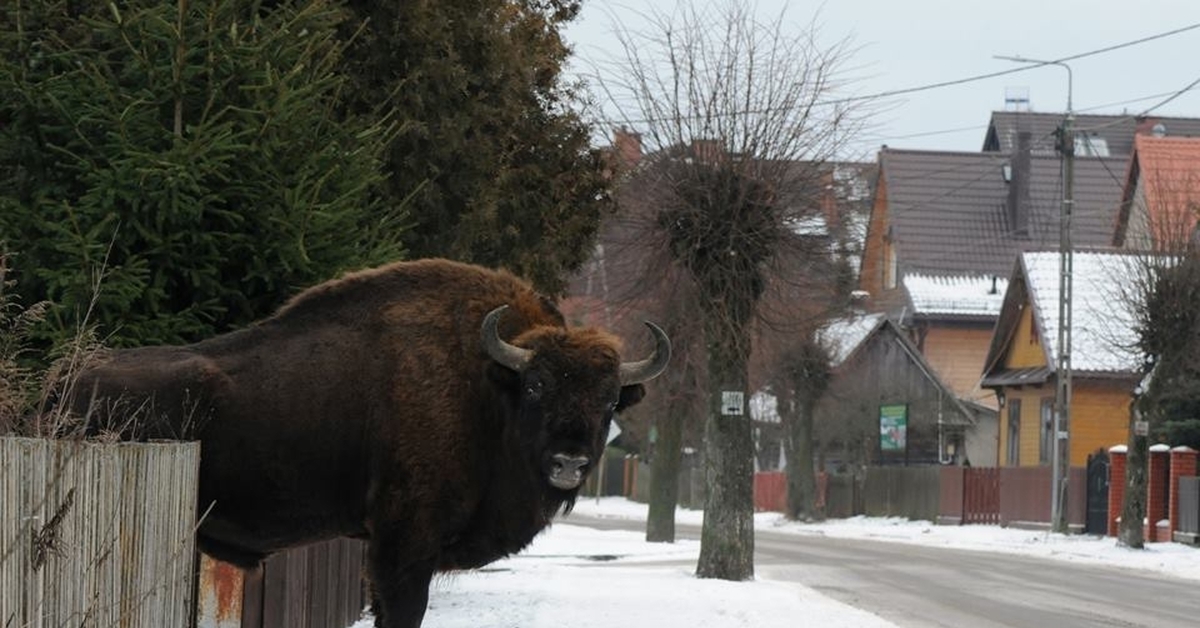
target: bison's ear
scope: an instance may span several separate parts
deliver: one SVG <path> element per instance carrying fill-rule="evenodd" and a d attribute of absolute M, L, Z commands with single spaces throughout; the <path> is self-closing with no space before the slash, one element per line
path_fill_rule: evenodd
<path fill-rule="evenodd" d="M 632 384 L 634 385 L 623 386 L 620 391 L 618 403 L 615 409 L 618 413 L 624 409 L 634 405 L 641 401 L 645 394 L 645 390 L 643 384 Z"/>

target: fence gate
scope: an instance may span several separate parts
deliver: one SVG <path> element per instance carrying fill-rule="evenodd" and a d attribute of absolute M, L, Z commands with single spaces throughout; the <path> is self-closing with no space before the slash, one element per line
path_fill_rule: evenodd
<path fill-rule="evenodd" d="M 964 468 L 963 507 L 963 515 L 962 524 L 999 524 L 1000 501 L 999 496 L 999 469 L 988 467 Z"/>
<path fill-rule="evenodd" d="M 1086 469 L 1087 483 L 1085 533 L 1103 535 L 1107 533 L 1108 500 L 1109 492 L 1109 461 L 1108 454 L 1102 450 L 1089 456 Z"/>

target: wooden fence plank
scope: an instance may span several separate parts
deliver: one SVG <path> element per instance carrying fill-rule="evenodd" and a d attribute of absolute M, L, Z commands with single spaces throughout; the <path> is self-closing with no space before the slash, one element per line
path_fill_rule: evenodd
<path fill-rule="evenodd" d="M 199 445 L 195 443 L 98 443 L 5 437 L 0 439 L 0 625 L 41 628 L 70 625 L 117 626 L 124 628 L 187 628 L 190 622 Z"/>

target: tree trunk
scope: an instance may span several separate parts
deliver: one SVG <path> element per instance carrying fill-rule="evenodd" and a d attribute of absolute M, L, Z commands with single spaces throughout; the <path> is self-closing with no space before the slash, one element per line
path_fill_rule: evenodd
<path fill-rule="evenodd" d="M 816 506 L 817 497 L 816 476 L 813 458 L 813 423 L 814 403 L 807 399 L 799 399 L 794 402 L 796 410 L 792 415 L 786 425 L 787 432 L 785 440 L 788 464 L 786 469 L 787 487 L 787 515 L 790 519 L 804 521 L 823 519 L 823 515 Z"/>
<path fill-rule="evenodd" d="M 1139 549 L 1144 548 L 1144 520 L 1146 516 L 1146 510 L 1149 437 L 1135 435 L 1134 422 L 1142 415 L 1136 410 L 1132 410 L 1128 441 L 1125 475 L 1125 488 L 1121 512 L 1121 519 L 1118 530 L 1118 543 L 1127 547 Z"/>
<path fill-rule="evenodd" d="M 709 374 L 709 401 L 705 429 L 706 472 L 707 490 L 697 577 L 739 581 L 750 579 L 754 576 L 753 481 L 753 442 L 751 421 L 745 406 L 749 341 L 745 323 L 708 312 L 705 320 Z M 724 414 L 723 396 L 726 392 L 741 396 L 740 413 Z"/>
<path fill-rule="evenodd" d="M 645 539 L 649 542 L 660 542 L 673 543 L 675 539 L 675 514 L 678 501 L 683 425 L 687 411 L 687 404 L 677 403 L 669 405 L 667 410 L 656 423 L 657 435 L 653 458 L 651 462 L 650 499 Z"/>

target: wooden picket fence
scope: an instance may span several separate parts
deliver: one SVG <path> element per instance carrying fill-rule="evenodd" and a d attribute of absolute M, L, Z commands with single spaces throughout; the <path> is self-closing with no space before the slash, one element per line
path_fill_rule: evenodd
<path fill-rule="evenodd" d="M 0 438 L 0 626 L 7 628 L 49 628 L 58 626 L 144 628 L 187 628 L 192 620 L 198 466 L 200 449 L 198 443 L 97 443 L 6 437 Z"/>

